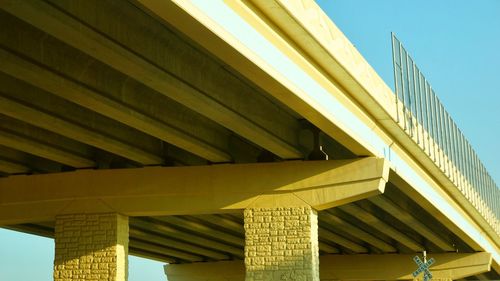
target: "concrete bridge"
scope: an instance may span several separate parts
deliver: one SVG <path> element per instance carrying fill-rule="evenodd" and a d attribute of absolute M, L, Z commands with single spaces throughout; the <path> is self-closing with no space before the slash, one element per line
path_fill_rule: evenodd
<path fill-rule="evenodd" d="M 424 118 L 412 110 L 386 85 L 341 32 L 313 1 L 257 0 L 234 1 L 84 0 L 0 0 L 0 172 L 0 226 L 55 238 L 54 280 L 127 280 L 127 254 L 163 261 L 168 280 L 422 280 L 424 275 L 411 275 L 418 267 L 412 259 L 423 254 L 436 262 L 429 267 L 434 280 L 500 279 L 500 190 L 448 119 L 432 114 Z M 439 126 L 427 126 L 439 118 Z"/>

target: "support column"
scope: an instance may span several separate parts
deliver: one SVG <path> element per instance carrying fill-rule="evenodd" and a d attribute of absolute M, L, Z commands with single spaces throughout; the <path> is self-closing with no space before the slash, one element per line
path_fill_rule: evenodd
<path fill-rule="evenodd" d="M 128 271 L 128 217 L 123 216 L 115 213 L 101 213 L 97 214 L 80 214 L 62 215 L 56 217 L 55 242 L 54 281 L 83 280 L 106 281 L 110 280 L 117 281 L 126 281 Z"/>
<path fill-rule="evenodd" d="M 318 223 L 316 211 L 309 206 L 303 207 L 271 208 L 256 208 L 246 209 L 244 213 L 245 239 L 245 255 L 246 281 L 281 281 L 286 280 L 319 281 Z"/>

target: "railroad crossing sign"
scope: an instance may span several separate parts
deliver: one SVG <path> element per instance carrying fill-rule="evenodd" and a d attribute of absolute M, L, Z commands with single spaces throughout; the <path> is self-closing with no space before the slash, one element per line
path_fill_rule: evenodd
<path fill-rule="evenodd" d="M 430 281 L 428 280 L 432 279 L 432 275 L 430 271 L 429 272 L 429 267 L 436 261 L 432 258 L 427 261 L 426 260 L 425 251 L 424 253 L 424 262 L 422 262 L 420 258 L 417 256 L 416 255 L 413 259 L 417 265 L 418 266 L 417 270 L 412 273 L 412 274 L 414 278 L 420 274 L 422 272 L 424 272 L 424 281 Z"/>

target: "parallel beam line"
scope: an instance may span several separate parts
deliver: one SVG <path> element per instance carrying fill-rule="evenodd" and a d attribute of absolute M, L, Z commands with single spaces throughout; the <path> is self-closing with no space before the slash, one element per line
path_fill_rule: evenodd
<path fill-rule="evenodd" d="M 202 257 L 195 255 L 190 254 L 170 248 L 163 246 L 143 241 L 138 240 L 130 237 L 129 245 L 132 247 L 143 249 L 151 252 L 170 256 L 184 260 L 192 262 L 199 262 L 204 260 Z"/>
<path fill-rule="evenodd" d="M 401 210 L 397 205 L 386 199 L 381 196 L 369 198 L 370 202 L 371 202 L 377 206 L 390 214 L 395 218 L 404 223 L 413 229 L 421 235 L 440 248 L 445 251 L 449 251 L 450 252 L 455 250 L 453 246 L 437 235 L 431 230 L 426 226 L 411 215 Z"/>
<path fill-rule="evenodd" d="M 28 173 L 31 169 L 28 167 L 21 164 L 16 163 L 9 161 L 1 159 L 0 160 L 0 171 L 9 174 L 15 174 Z"/>
<path fill-rule="evenodd" d="M 64 13 L 41 1 L 8 1 L 2 8 L 6 11 L 39 28 L 69 45 L 89 55 L 123 73 L 133 78 L 154 90 L 186 106 L 215 121 L 229 129 L 283 158 L 291 159 L 302 158 L 302 153 L 295 147 L 248 119 L 224 105 L 206 95 L 199 90 L 180 80 L 169 73 L 152 64 Z"/>
<path fill-rule="evenodd" d="M 393 246 L 382 240 L 376 237 L 357 227 L 350 224 L 339 217 L 332 214 L 327 211 L 322 213 L 321 214 L 324 222 L 326 222 L 337 228 L 338 228 L 376 247 L 385 252 L 395 252 L 397 251 Z"/>
<path fill-rule="evenodd" d="M 379 219 L 372 214 L 357 206 L 353 204 L 349 204 L 338 207 L 343 211 L 359 219 L 363 222 L 394 239 L 407 247 L 412 250 L 416 252 L 420 252 L 424 250 L 423 246 L 417 243 L 406 235 L 389 225 Z"/>
<path fill-rule="evenodd" d="M 319 230 L 319 234 L 320 238 L 327 240 L 344 247 L 356 253 L 367 253 L 368 249 L 349 240 L 339 235 L 320 227 Z"/>
<path fill-rule="evenodd" d="M 229 219 L 225 218 L 221 216 L 213 215 L 199 215 L 197 216 L 192 216 L 195 218 L 212 224 L 221 226 L 222 227 L 230 230 L 234 232 L 239 233 L 244 235 L 245 232 L 243 224 L 238 223 Z"/>
<path fill-rule="evenodd" d="M 19 120 L 65 136 L 90 145 L 94 146 L 145 165 L 161 164 L 163 160 L 161 157 L 139 149 L 133 146 L 111 138 L 96 132 L 35 109 L 0 96 L 0 113 Z"/>
<path fill-rule="evenodd" d="M 156 217 L 155 219 L 190 230 L 198 232 L 226 242 L 240 246 L 245 246 L 245 239 L 231 235 L 211 228 L 202 224 L 179 217 L 173 216 L 169 216 L 167 217 Z"/>
<path fill-rule="evenodd" d="M 185 132 L 157 120 L 139 112 L 130 107 L 106 97 L 88 88 L 82 86 L 74 82 L 23 59 L 7 51 L 0 49 L 0 60 L 4 63 L 0 71 L 33 85 L 53 94 L 115 120 L 123 123 L 131 127 L 170 143 L 183 149 L 213 162 L 226 162 L 231 161 L 231 157 L 225 152 L 202 141 Z"/>
<path fill-rule="evenodd" d="M 134 228 L 130 228 L 129 235 L 132 237 L 140 238 L 141 240 L 154 242 L 154 243 L 178 249 L 198 255 L 204 256 L 215 259 L 222 260 L 226 260 L 230 258 L 229 256 L 197 246 L 192 244 L 179 241 L 158 235 L 154 234 L 148 233 L 140 229 Z"/>
<path fill-rule="evenodd" d="M 323 251 L 327 253 L 332 254 L 340 253 L 339 249 L 335 248 L 336 247 L 330 246 L 330 245 L 320 241 L 319 243 L 319 247 L 320 251 Z"/>
<path fill-rule="evenodd" d="M 94 167 L 95 163 L 93 160 L 85 158 L 52 146 L 41 143 L 19 135 L 9 133 L 5 131 L 0 131 L 0 144 L 4 146 L 31 154 L 76 168 L 81 168 Z"/>
<path fill-rule="evenodd" d="M 198 236 L 189 234 L 171 227 L 167 226 L 163 224 L 153 223 L 142 220 L 136 218 L 131 220 L 131 224 L 160 234 L 165 236 L 174 238 L 182 240 L 186 242 L 198 245 L 220 251 L 229 253 L 239 258 L 243 258 L 243 249 L 239 249 L 235 247 L 214 241 Z"/>
<path fill-rule="evenodd" d="M 179 261 L 173 257 L 171 257 L 155 253 L 134 247 L 129 246 L 129 254 L 139 257 L 155 260 L 161 262 L 165 262 L 170 264 L 174 264 L 179 263 Z"/>

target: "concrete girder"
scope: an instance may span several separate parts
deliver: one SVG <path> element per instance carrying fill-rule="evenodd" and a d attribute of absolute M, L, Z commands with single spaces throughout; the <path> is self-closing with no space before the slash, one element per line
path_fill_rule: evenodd
<path fill-rule="evenodd" d="M 224 165 L 181 167 L 151 167 L 139 169 L 85 170 L 56 174 L 8 177 L 0 180 L 0 224 L 8 224 L 52 220 L 55 215 L 62 213 L 93 212 L 117 212 L 131 216 L 150 216 L 219 213 L 254 207 L 288 206 L 293 205 L 300 206 L 309 205 L 318 210 L 329 208 L 383 193 L 389 172 L 388 161 L 372 157 L 352 160 L 318 161 L 293 161 L 273 163 Z"/>
<path fill-rule="evenodd" d="M 83 168 L 94 167 L 96 165 L 94 161 L 85 157 L 66 151 L 55 146 L 49 145 L 24 136 L 1 130 L 0 133 L 0 144 L 7 147 L 28 153 L 76 168 Z"/>
<path fill-rule="evenodd" d="M 277 117 L 283 116 L 283 111 L 264 98 L 253 109 L 274 108 L 265 116 L 272 116 L 272 118 L 250 118 L 239 113 L 246 110 L 250 114 L 248 107 L 249 102 L 248 98 L 254 99 L 255 92 L 246 90 L 247 98 L 242 98 L 242 89 L 238 88 L 239 92 L 233 92 L 229 103 L 217 96 L 227 91 L 228 81 L 235 81 L 234 77 L 230 80 L 224 80 L 218 89 L 219 93 L 210 93 L 192 85 L 169 72 L 176 69 L 165 70 L 166 65 L 158 66 L 162 61 L 151 62 L 125 48 L 90 28 L 86 25 L 51 5 L 40 1 L 28 1 L 24 2 L 10 1 L 4 1 L 2 8 L 7 12 L 35 26 L 48 34 L 85 53 L 140 82 L 161 94 L 168 97 L 209 118 L 264 148 L 283 158 L 294 159 L 303 158 L 302 152 L 298 150 L 298 131 L 293 130 L 299 128 L 298 121 L 290 116 L 284 118 L 289 123 L 284 126 L 276 126 Z M 286 134 L 278 137 L 274 132 L 281 132 L 288 127 Z M 209 72 L 198 73 L 201 78 L 211 73 Z M 156 42 L 156 48 L 163 49 L 162 44 Z M 132 37 L 131 33 L 127 33 L 127 37 Z M 139 45 L 144 45 L 141 40 Z M 57 1 L 54 5 L 60 5 Z M 176 59 L 173 55 L 170 59 Z M 124 22 L 117 25 L 122 26 Z M 169 67 L 179 67 L 175 65 Z"/>
<path fill-rule="evenodd" d="M 183 241 L 190 244 L 197 246 L 201 246 L 213 250 L 226 253 L 237 258 L 243 258 L 244 256 L 243 248 L 239 248 L 234 246 L 228 245 L 224 243 L 213 240 L 194 234 L 189 233 L 170 226 L 170 225 L 158 223 L 156 220 L 145 220 L 137 218 L 131 218 L 131 227 L 136 228 L 144 229 L 159 235 L 168 237 Z"/>
<path fill-rule="evenodd" d="M 1 145 L 0 146 L 0 154 L 2 159 L 10 162 L 17 163 L 30 168 L 29 174 L 34 174 L 52 172 L 61 172 L 62 167 L 59 163 L 46 159 L 38 157 L 34 155 L 30 154 Z"/>
<path fill-rule="evenodd" d="M 382 255 L 326 255 L 320 256 L 320 280 L 324 281 L 331 280 L 413 280 L 411 274 L 417 267 L 413 260 L 413 255 L 393 254 L 386 254 Z M 245 280 L 245 266 L 243 261 L 222 261 L 220 262 L 213 262 L 190 264 L 166 265 L 164 270 L 170 281 L 195 281 L 208 280 L 212 281 L 235 280 Z M 491 262 L 491 254 L 484 252 L 478 253 L 460 253 L 431 254 L 436 262 L 430 269 L 435 279 L 455 280 L 483 273 L 490 270 Z"/>
<path fill-rule="evenodd" d="M 8 174 L 15 174 L 28 173 L 31 169 L 28 167 L 22 164 L 16 163 L 13 162 L 8 160 L 0 159 L 0 172 L 2 172 Z"/>
<path fill-rule="evenodd" d="M 372 227 L 394 239 L 410 249 L 415 252 L 421 252 L 426 249 L 421 245 L 417 243 L 412 239 L 405 234 L 386 223 L 379 219 L 374 215 L 357 206 L 353 204 L 347 204 L 339 207 L 341 210 L 350 214 L 362 221 L 368 224 Z"/>
<path fill-rule="evenodd" d="M 151 242 L 168 247 L 170 247 L 183 250 L 183 251 L 199 255 L 218 260 L 229 260 L 230 256 L 221 253 L 216 251 L 211 250 L 185 242 L 158 235 L 154 235 L 138 228 L 131 227 L 129 231 L 130 235 L 136 237 L 140 238 L 141 240 Z"/>
<path fill-rule="evenodd" d="M 355 255 L 339 256 L 331 255 L 323 256 L 321 260 L 322 266 L 320 272 L 322 280 L 413 280 L 412 273 L 418 268 L 412 258 L 416 255 L 396 254 L 387 254 L 385 255 Z M 434 258 L 435 262 L 430 268 L 434 279 L 449 279 L 453 280 L 460 279 L 489 271 L 491 266 L 492 259 L 490 253 L 482 252 L 477 253 L 458 253 L 428 254 L 428 256 Z"/>
<path fill-rule="evenodd" d="M 416 219 L 413 215 L 400 209 L 399 207 L 388 199 L 384 197 L 380 196 L 375 197 L 367 199 L 375 205 L 385 210 L 397 219 L 407 225 L 411 225 L 414 230 L 431 242 L 440 248 L 445 251 L 454 251 L 455 249 L 451 244 L 436 234 L 424 224 Z"/>
<path fill-rule="evenodd" d="M 226 64 L 237 71 L 281 102 L 311 122 L 325 133 L 341 143 L 345 147 L 357 155 L 373 155 L 373 151 L 366 148 L 341 128 L 331 122 L 332 120 L 324 116 L 324 112 L 320 112 L 313 106 L 303 101 L 310 99 L 303 93 L 299 93 L 294 84 L 279 75 L 273 68 L 238 41 L 222 28 L 212 23 L 210 19 L 200 12 L 188 1 L 175 1 L 165 2 L 153 0 L 137 0 L 136 2 L 147 12 L 174 27 L 216 56 Z M 227 3 L 231 6 L 231 0 Z"/>
<path fill-rule="evenodd" d="M 181 217 L 173 216 L 166 216 L 164 217 L 156 217 L 155 219 L 180 227 L 189 231 L 193 231 L 197 232 L 202 233 L 207 236 L 213 237 L 213 238 L 221 240 L 227 243 L 232 244 L 243 247 L 246 243 L 242 237 L 235 236 L 231 234 L 211 228 L 200 223 L 187 219 L 182 216 Z"/>
<path fill-rule="evenodd" d="M 354 242 L 328 230 L 321 227 L 320 226 L 318 232 L 321 237 L 339 245 L 347 249 L 356 253 L 368 253 L 368 249 Z"/>
<path fill-rule="evenodd" d="M 163 159 L 159 156 L 153 154 L 121 141 L 90 129 L 83 127 L 82 125 L 67 121 L 59 117 L 44 112 L 35 108 L 30 107 L 16 101 L 0 96 L 0 113 L 8 116 L 50 131 L 54 131 L 65 136 L 93 146 L 102 148 L 113 153 L 145 165 L 158 164 L 162 163 Z"/>
<path fill-rule="evenodd" d="M 325 212 L 320 213 L 319 220 L 328 223 L 341 230 L 368 243 L 385 252 L 396 252 L 397 250 L 392 245 L 385 241 L 349 223 L 334 213 L 332 209 Z"/>
<path fill-rule="evenodd" d="M 90 89 L 70 80 L 47 69 L 39 66 L 5 50 L 0 49 L 0 59 L 5 63 L 0 70 L 7 74 L 53 94 L 122 123 L 157 138 L 177 146 L 212 162 L 227 162 L 231 161 L 231 157 L 224 151 L 183 131 L 140 112 L 131 107 L 107 97 Z"/>

